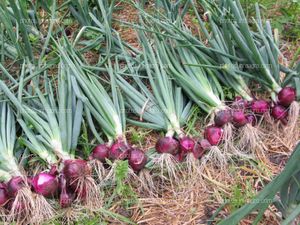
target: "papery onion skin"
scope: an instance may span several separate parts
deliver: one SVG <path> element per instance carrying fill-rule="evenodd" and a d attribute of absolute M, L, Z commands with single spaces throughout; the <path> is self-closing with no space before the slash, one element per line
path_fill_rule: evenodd
<path fill-rule="evenodd" d="M 219 127 L 213 126 L 208 126 L 210 127 L 206 127 L 204 133 L 204 137 L 208 140 L 211 145 L 215 146 L 219 144 L 222 140 L 223 134 L 223 129 Z"/>
<path fill-rule="evenodd" d="M 278 100 L 281 105 L 286 107 L 290 106 L 291 103 L 296 100 L 296 92 L 295 88 L 291 87 L 286 87 L 282 88 L 278 94 Z"/>
<path fill-rule="evenodd" d="M 286 118 L 288 114 L 288 113 L 287 109 L 283 106 L 279 105 L 277 105 L 273 107 L 272 110 L 271 114 L 274 119 L 277 120 L 281 120 Z"/>
<path fill-rule="evenodd" d="M 40 173 L 33 177 L 32 182 L 31 181 L 34 191 L 37 193 L 44 196 L 45 197 L 53 197 L 57 194 L 59 185 L 56 176 L 49 173 L 42 172 L 44 173 Z"/>
<path fill-rule="evenodd" d="M 96 146 L 93 150 L 91 155 L 91 159 L 96 159 L 102 162 L 105 162 L 109 157 L 109 149 L 107 145 L 105 144 L 100 144 Z"/>
<path fill-rule="evenodd" d="M 215 125 L 221 127 L 230 122 L 231 122 L 232 118 L 231 111 L 229 110 L 221 110 L 217 112 L 215 116 L 214 121 Z"/>
<path fill-rule="evenodd" d="M 195 141 L 191 138 L 186 136 L 179 139 L 179 144 L 180 150 L 187 153 L 188 152 L 192 152 L 195 145 Z"/>
<path fill-rule="evenodd" d="M 139 149 L 132 149 L 130 152 L 128 159 L 129 164 L 133 170 L 137 172 L 144 168 L 147 162 L 147 157 L 144 152 Z"/>
<path fill-rule="evenodd" d="M 256 100 L 252 102 L 251 107 L 252 112 L 253 112 L 257 114 L 263 114 L 269 111 L 269 103 L 267 101 L 263 100 Z"/>
<path fill-rule="evenodd" d="M 6 205 L 9 199 L 9 196 L 7 191 L 7 187 L 4 183 L 0 183 L 0 207 L 2 207 Z"/>
<path fill-rule="evenodd" d="M 157 152 L 162 154 L 163 153 L 170 153 L 168 154 L 176 155 L 178 153 L 179 149 L 179 143 L 175 138 L 171 137 L 163 137 L 158 140 L 155 147 Z"/>

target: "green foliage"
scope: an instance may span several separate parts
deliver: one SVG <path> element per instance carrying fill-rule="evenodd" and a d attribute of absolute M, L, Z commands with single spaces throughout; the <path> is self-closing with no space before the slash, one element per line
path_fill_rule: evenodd
<path fill-rule="evenodd" d="M 147 129 L 132 127 L 131 126 L 127 132 L 130 134 L 130 139 L 132 144 L 137 144 L 141 146 L 143 146 L 143 145 L 145 141 L 146 136 L 152 131 L 148 129 Z"/>
<path fill-rule="evenodd" d="M 300 10 L 300 0 L 281 0 L 277 1 L 269 0 L 241 0 L 242 5 L 245 9 L 248 18 L 249 18 L 255 15 L 255 9 L 254 5 L 257 1 L 265 9 L 263 12 L 266 18 L 269 18 L 272 22 L 273 28 L 278 28 L 279 32 L 284 38 L 299 39 L 300 35 L 300 22 L 299 18 Z"/>
<path fill-rule="evenodd" d="M 138 200 L 136 195 L 134 191 L 130 185 L 126 183 L 126 179 L 128 178 L 129 165 L 127 160 L 125 161 L 118 161 L 116 162 L 115 173 L 116 187 L 114 190 L 113 196 L 119 196 L 122 201 L 124 207 L 127 208 L 131 206 L 136 203 L 137 203 Z"/>
<path fill-rule="evenodd" d="M 228 200 L 231 211 L 235 211 L 236 210 L 251 200 L 255 195 L 255 191 L 254 191 L 252 182 L 250 180 L 246 180 L 245 185 L 243 186 L 239 183 L 233 186 L 232 190 L 232 197 Z"/>

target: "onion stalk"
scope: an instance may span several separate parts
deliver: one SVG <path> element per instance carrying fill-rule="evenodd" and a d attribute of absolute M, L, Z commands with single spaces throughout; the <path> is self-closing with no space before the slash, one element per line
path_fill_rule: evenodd
<path fill-rule="evenodd" d="M 0 170 L 2 171 L 1 176 L 2 180 L 7 183 L 1 185 L 1 193 L 2 197 L 1 202 L 1 206 L 6 208 L 9 212 L 7 215 L 9 221 L 15 221 L 18 223 L 36 223 L 46 218 L 50 219 L 53 215 L 53 209 L 50 205 L 44 198 L 42 195 L 38 195 L 31 192 L 31 185 L 24 173 L 24 169 L 18 164 L 18 160 L 15 154 L 16 132 L 16 123 L 14 113 L 7 103 L 1 103 L 0 108 L 1 134 L 0 132 Z"/>
<path fill-rule="evenodd" d="M 81 100 L 77 99 L 72 88 L 70 77 L 67 76 L 68 70 L 63 64 L 60 64 L 58 76 L 58 86 L 56 91 L 57 101 L 55 100 L 53 88 L 45 73 L 44 80 L 45 85 L 43 94 L 35 80 L 32 87 L 39 98 L 29 103 L 22 102 L 13 95 L 3 82 L 0 82 L 1 88 L 23 117 L 18 121 L 29 140 L 24 140 L 25 145 L 34 153 L 47 162 L 49 166 L 58 165 L 58 169 L 60 173 L 66 177 L 67 186 L 76 196 L 77 200 L 88 206 L 92 207 L 99 204 L 99 194 L 96 189 L 95 182 L 92 177 L 90 166 L 86 161 L 75 158 L 75 153 L 82 120 L 83 105 Z M 49 179 L 54 174 L 48 174 Z M 57 164 L 59 159 L 62 165 Z M 44 178 L 40 180 L 46 181 Z"/>
<path fill-rule="evenodd" d="M 134 165 L 130 162 L 130 158 L 134 153 L 134 149 L 127 141 L 125 135 L 126 122 L 124 104 L 123 98 L 117 86 L 113 69 L 110 61 L 110 59 L 106 65 L 107 72 L 110 78 L 111 90 L 112 98 L 104 87 L 95 76 L 93 76 L 91 72 L 82 70 L 81 65 L 82 63 L 80 59 L 75 56 L 75 52 L 70 49 L 73 54 L 66 54 L 59 44 L 58 46 L 63 60 L 68 67 L 70 72 L 69 75 L 75 88 L 78 97 L 84 101 L 84 106 L 88 122 L 95 136 L 102 146 L 104 144 L 108 149 L 106 161 L 113 160 L 111 161 L 120 160 L 129 160 L 129 164 Z M 99 136 L 93 122 L 93 118 L 99 124 L 107 138 L 107 142 L 103 144 L 103 140 Z M 94 158 L 98 151 L 96 147 L 89 158 Z M 105 180 L 110 178 L 111 173 L 109 173 Z M 138 168 L 141 169 L 140 167 L 132 167 L 132 169 Z M 142 156 L 144 153 L 138 155 Z M 141 165 L 142 168 L 145 165 Z M 134 176 L 134 173 L 130 173 Z"/>

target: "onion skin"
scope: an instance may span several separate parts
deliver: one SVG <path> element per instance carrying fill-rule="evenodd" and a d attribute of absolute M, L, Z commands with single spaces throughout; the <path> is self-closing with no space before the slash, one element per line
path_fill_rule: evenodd
<path fill-rule="evenodd" d="M 243 111 L 234 111 L 233 114 L 233 122 L 236 127 L 241 127 L 248 123 L 248 121 Z"/>
<path fill-rule="evenodd" d="M 210 126 L 206 128 L 204 132 L 204 137 L 208 140 L 211 145 L 215 146 L 219 144 L 222 140 L 223 134 L 223 129 L 219 127 L 214 126 Z"/>
<path fill-rule="evenodd" d="M 233 108 L 238 109 L 247 109 L 245 108 L 249 107 L 249 102 L 241 97 L 242 96 L 236 96 L 234 101 L 233 104 Z"/>
<path fill-rule="evenodd" d="M 296 90 L 292 87 L 285 87 L 281 89 L 281 90 L 278 94 L 278 100 L 281 105 L 286 107 L 290 106 L 291 103 L 296 100 Z"/>
<path fill-rule="evenodd" d="M 92 159 L 96 159 L 102 162 L 105 162 L 109 157 L 109 149 L 106 144 L 100 144 L 96 146 L 93 150 L 90 158 Z"/>
<path fill-rule="evenodd" d="M 180 150 L 186 153 L 194 151 L 193 150 L 195 145 L 195 141 L 191 138 L 186 136 L 182 138 L 180 138 L 179 143 Z"/>
<path fill-rule="evenodd" d="M 144 152 L 138 149 L 132 149 L 130 152 L 128 159 L 129 164 L 134 171 L 137 172 L 144 168 L 148 160 L 147 161 L 147 157 Z"/>
<path fill-rule="evenodd" d="M 108 154 L 110 159 L 113 160 L 124 160 L 128 158 L 129 150 L 130 152 L 130 147 L 122 141 L 116 141 L 111 147 L 109 150 Z"/>
<path fill-rule="evenodd" d="M 14 197 L 16 196 L 18 191 L 25 186 L 25 183 L 22 177 L 18 176 L 12 178 L 8 181 L 7 186 L 7 190 L 8 194 L 10 197 Z"/>
<path fill-rule="evenodd" d="M 220 110 L 222 111 L 218 111 L 215 116 L 214 121 L 215 125 L 221 127 L 230 122 L 231 122 L 232 118 L 231 111 L 229 110 Z"/>
<path fill-rule="evenodd" d="M 277 105 L 273 107 L 271 113 L 272 117 L 276 120 L 281 120 L 286 118 L 288 114 L 288 112 L 286 108 L 280 105 Z"/>
<path fill-rule="evenodd" d="M 0 207 L 1 207 L 5 206 L 9 199 L 9 196 L 7 191 L 7 187 L 4 183 L 0 183 Z"/>
<path fill-rule="evenodd" d="M 49 173 L 39 173 L 38 175 L 34 176 L 31 183 L 34 190 L 37 193 L 44 196 L 45 197 L 54 197 L 57 193 L 59 185 L 56 176 L 53 175 Z"/>
<path fill-rule="evenodd" d="M 172 137 L 163 137 L 158 140 L 155 147 L 157 152 L 162 154 L 165 153 L 170 153 L 168 154 L 176 155 L 178 153 L 179 149 L 179 142 L 175 139 Z"/>
<path fill-rule="evenodd" d="M 266 113 L 269 109 L 269 103 L 267 101 L 263 100 L 257 100 L 252 102 L 251 107 L 252 112 L 256 113 L 257 114 L 262 114 Z"/>

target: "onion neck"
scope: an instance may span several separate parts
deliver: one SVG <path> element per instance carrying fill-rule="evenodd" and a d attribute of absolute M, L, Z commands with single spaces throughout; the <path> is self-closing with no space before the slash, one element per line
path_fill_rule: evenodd
<path fill-rule="evenodd" d="M 56 140 L 52 140 L 51 143 L 53 150 L 58 157 L 63 160 L 73 159 L 74 157 L 67 152 L 63 150 L 63 147 L 61 141 Z"/>

